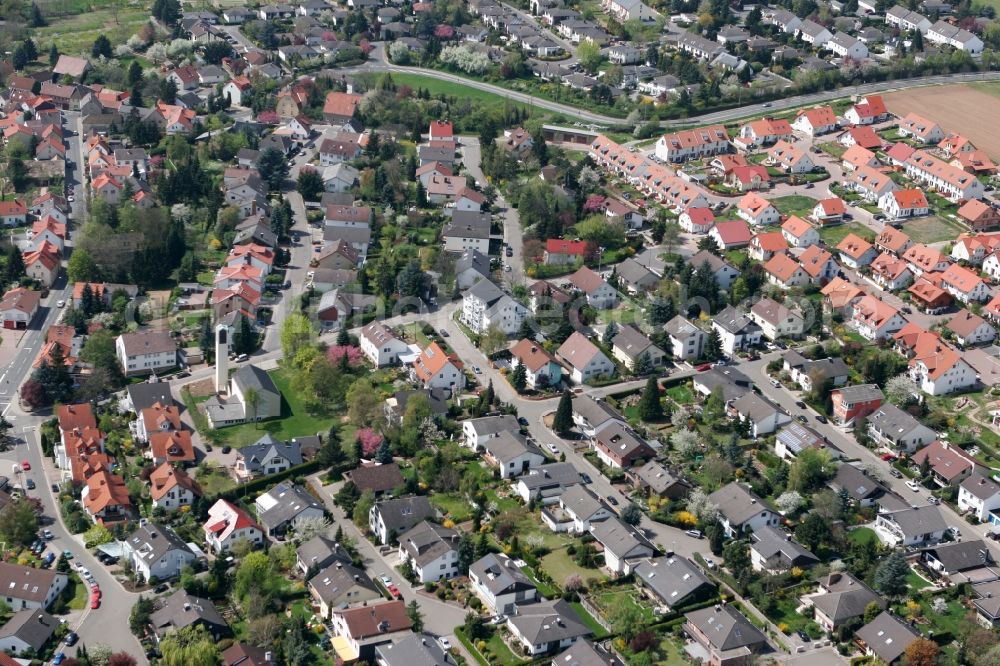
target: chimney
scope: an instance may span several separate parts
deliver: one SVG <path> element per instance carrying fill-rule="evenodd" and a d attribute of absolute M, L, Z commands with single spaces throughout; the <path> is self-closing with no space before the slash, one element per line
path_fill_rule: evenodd
<path fill-rule="evenodd" d="M 266 664 L 268 664 L 272 663 L 273 655 L 274 654 L 270 651 L 266 651 L 264 655 L 264 659 Z"/>
<path fill-rule="evenodd" d="M 186 611 L 190 611 L 191 609 L 191 605 L 189 602 L 185 602 L 184 605 L 184 610 Z"/>

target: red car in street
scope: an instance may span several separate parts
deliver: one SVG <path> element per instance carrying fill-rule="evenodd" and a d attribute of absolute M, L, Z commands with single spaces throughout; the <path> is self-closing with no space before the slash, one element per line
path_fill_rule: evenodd
<path fill-rule="evenodd" d="M 895 454 L 887 452 L 888 453 L 885 453 L 880 456 L 881 460 L 886 461 L 890 461 L 895 460 L 897 456 Z"/>
<path fill-rule="evenodd" d="M 704 363 L 704 364 L 697 366 L 696 369 L 699 372 L 707 371 L 708 370 L 712 367 L 712 363 Z"/>
<path fill-rule="evenodd" d="M 31 466 L 29 461 L 27 460 L 23 460 L 21 464 L 22 469 L 25 471 L 29 471 L 31 470 Z"/>
<path fill-rule="evenodd" d="M 101 602 L 100 598 L 96 597 L 92 597 L 91 600 L 91 609 L 98 609 L 100 606 Z"/>

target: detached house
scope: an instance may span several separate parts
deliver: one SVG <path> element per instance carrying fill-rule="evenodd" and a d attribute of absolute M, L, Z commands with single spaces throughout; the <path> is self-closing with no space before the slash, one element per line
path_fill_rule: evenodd
<path fill-rule="evenodd" d="M 848 426 L 857 419 L 865 418 L 880 407 L 884 399 L 884 395 L 879 387 L 873 384 L 862 384 L 836 388 L 831 391 L 831 400 L 833 407 L 833 418 L 839 425 Z"/>
<path fill-rule="evenodd" d="M 492 327 L 498 327 L 507 337 L 519 331 L 528 310 L 489 280 L 481 280 L 466 291 L 463 297 L 461 321 L 475 333 L 482 334 Z"/>
<path fill-rule="evenodd" d="M 516 369 L 520 365 L 525 365 L 527 385 L 534 389 L 558 386 L 561 380 L 562 368 L 548 352 L 532 339 L 522 339 L 511 348 L 512 362 L 512 368 Z"/>
<path fill-rule="evenodd" d="M 602 462 L 609 467 L 620 469 L 626 469 L 655 456 L 655 451 L 650 445 L 632 431 L 620 423 L 610 423 L 597 432 L 594 439 L 594 448 Z"/>
<path fill-rule="evenodd" d="M 609 359 L 585 336 L 577 331 L 572 334 L 559 348 L 556 353 L 556 357 L 565 363 L 570 368 L 570 379 L 577 384 L 581 384 L 592 378 L 613 376 L 615 369 L 614 363 Z"/>
<path fill-rule="evenodd" d="M 462 390 L 465 385 L 465 377 L 462 371 L 462 364 L 457 357 L 445 353 L 436 342 L 432 342 L 428 347 L 423 350 L 414 362 L 412 372 L 414 377 L 424 389 L 446 389 L 456 391 Z"/>
<path fill-rule="evenodd" d="M 663 327 L 671 342 L 670 352 L 673 358 L 680 360 L 689 360 L 701 357 L 707 340 L 708 334 L 683 317 L 678 314 Z"/>
<path fill-rule="evenodd" d="M 459 532 L 425 520 L 400 536 L 400 562 L 410 564 L 418 582 L 426 583 L 454 577 L 459 574 L 459 556 L 458 552 Z"/>
<path fill-rule="evenodd" d="M 710 502 L 719 508 L 719 518 L 727 537 L 733 538 L 751 531 L 756 531 L 764 527 L 777 527 L 780 523 L 780 515 L 762 500 L 738 483 L 732 482 L 716 491 L 709 496 Z"/>
<path fill-rule="evenodd" d="M 891 404 L 884 404 L 867 416 L 868 435 L 877 443 L 895 451 L 913 453 L 919 448 L 928 444 L 936 439 L 936 433 L 910 414 Z"/>
<path fill-rule="evenodd" d="M 737 204 L 737 215 L 748 223 L 755 226 L 763 226 L 775 224 L 780 220 L 780 214 L 774 206 L 767 200 L 754 192 L 750 192 L 743 196 Z"/>
<path fill-rule="evenodd" d="M 252 545 L 261 545 L 264 540 L 263 531 L 247 512 L 223 499 L 219 499 L 208 511 L 208 518 L 203 527 L 205 542 L 217 553 L 221 553 L 231 548 L 237 541 L 245 540 Z"/>
<path fill-rule="evenodd" d="M 828 106 L 824 107 L 818 107 L 798 112 L 796 119 L 792 122 L 793 129 L 800 131 L 810 136 L 817 136 L 831 132 L 837 129 L 838 123 L 836 116 L 831 107 Z M 821 31 L 826 33 L 826 39 L 829 39 L 829 32 L 825 30 Z"/>
<path fill-rule="evenodd" d="M 572 285 L 586 296 L 588 304 L 597 309 L 607 309 L 615 307 L 618 302 L 618 295 L 615 289 L 608 284 L 601 276 L 589 268 L 582 267 L 567 278 Z"/>
<path fill-rule="evenodd" d="M 871 341 L 876 341 L 884 339 L 894 334 L 905 326 L 906 321 L 895 308 L 874 296 L 865 295 L 854 306 L 852 320 L 859 334 Z"/>
<path fill-rule="evenodd" d="M 846 236 L 837 246 L 837 250 L 841 261 L 850 268 L 858 269 L 868 265 L 876 258 L 877 252 L 874 245 L 852 233 Z"/>
<path fill-rule="evenodd" d="M 475 593 L 484 603 L 491 613 L 504 614 L 513 613 L 516 608 L 523 608 L 539 600 L 538 592 L 535 585 L 510 558 L 503 554 L 489 554 L 469 566 L 469 579 Z"/>
<path fill-rule="evenodd" d="M 792 215 L 782 224 L 781 233 L 790 247 L 803 248 L 813 245 L 817 245 L 820 241 L 819 231 L 806 221 L 797 216 Z"/>

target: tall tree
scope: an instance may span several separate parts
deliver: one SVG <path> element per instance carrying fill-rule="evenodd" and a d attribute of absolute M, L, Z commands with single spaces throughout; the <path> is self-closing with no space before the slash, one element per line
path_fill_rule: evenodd
<path fill-rule="evenodd" d="M 906 580 L 909 570 L 906 560 L 902 552 L 897 550 L 892 552 L 889 556 L 885 558 L 875 571 L 873 581 L 876 589 L 889 597 L 900 597 L 906 593 L 908 586 Z"/>
<path fill-rule="evenodd" d="M 572 429 L 574 424 L 573 419 L 572 394 L 568 389 L 563 391 L 553 419 L 553 428 L 559 435 L 567 435 Z"/>
<path fill-rule="evenodd" d="M 283 182 L 287 176 L 289 171 L 289 164 L 284 154 L 276 148 L 267 148 L 262 152 L 258 158 L 257 165 L 258 170 L 262 179 L 269 184 L 270 188 L 275 191 L 280 190 Z"/>
<path fill-rule="evenodd" d="M 640 419 L 644 421 L 659 421 L 664 417 L 664 413 L 658 383 L 656 377 L 650 377 L 647 382 L 638 405 Z"/>
<path fill-rule="evenodd" d="M 527 387 L 527 373 L 525 364 L 520 361 L 511 376 L 511 383 L 514 389 L 519 393 L 523 393 Z"/>
<path fill-rule="evenodd" d="M 30 23 L 32 27 L 37 28 L 43 27 L 47 25 L 47 23 L 38 4 L 33 2 L 31 5 L 30 14 Z"/>
<path fill-rule="evenodd" d="M 100 34 L 95 40 L 92 47 L 91 52 L 92 57 L 102 57 L 106 59 L 111 59 L 113 56 L 113 48 L 111 42 L 104 34 Z"/>

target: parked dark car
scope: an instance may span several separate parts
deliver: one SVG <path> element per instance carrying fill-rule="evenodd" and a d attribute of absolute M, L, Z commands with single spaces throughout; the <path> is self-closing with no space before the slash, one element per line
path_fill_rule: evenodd
<path fill-rule="evenodd" d="M 816 418 L 817 421 L 824 424 L 828 423 L 828 419 L 823 415 L 817 415 Z"/>

